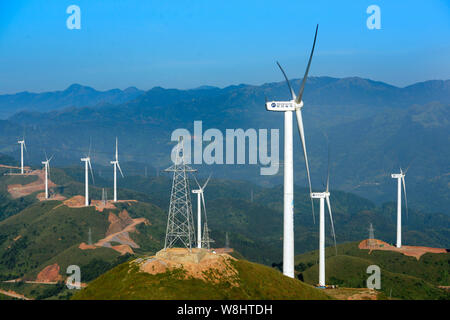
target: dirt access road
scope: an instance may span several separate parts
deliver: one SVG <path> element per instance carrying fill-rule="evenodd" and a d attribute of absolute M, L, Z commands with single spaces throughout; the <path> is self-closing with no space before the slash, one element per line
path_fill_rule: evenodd
<path fill-rule="evenodd" d="M 34 300 L 30 298 L 28 298 L 22 295 L 10 290 L 9 291 L 1 290 L 0 288 L 0 294 L 2 294 L 15 298 L 23 300 Z"/>
<path fill-rule="evenodd" d="M 418 261 L 422 255 L 426 253 L 446 253 L 448 249 L 442 248 L 437 248 L 417 246 L 403 246 L 400 248 L 391 245 L 381 240 L 375 239 L 368 239 L 361 241 L 359 245 L 359 249 L 365 249 L 369 250 L 369 255 L 373 250 L 377 250 L 392 251 L 399 252 L 405 255 L 415 257 Z M 369 246 L 369 240 L 371 244 Z"/>

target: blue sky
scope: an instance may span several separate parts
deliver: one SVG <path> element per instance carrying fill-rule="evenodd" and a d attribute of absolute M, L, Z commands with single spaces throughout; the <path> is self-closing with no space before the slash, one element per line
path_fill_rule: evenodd
<path fill-rule="evenodd" d="M 283 80 L 274 62 L 279 59 L 291 78 L 298 78 L 303 75 L 313 38 L 316 22 L 320 24 L 316 51 L 310 75 L 339 77 L 358 76 L 403 86 L 427 79 L 450 79 L 450 0 L 413 1 L 350 0 L 336 1 L 286 1 L 220 0 L 120 1 L 104 0 L 10 1 L 0 0 L 0 93 L 12 93 L 22 91 L 38 92 L 64 89 L 73 83 L 88 85 L 100 90 L 133 86 L 146 90 L 156 86 L 175 88 L 192 88 L 202 85 L 224 86 L 242 83 L 257 84 Z M 73 3 L 81 8 L 81 30 L 69 30 L 66 26 L 67 17 L 66 8 Z M 366 8 L 373 3 L 381 8 L 381 30 L 369 30 L 366 26 L 367 15 Z"/>

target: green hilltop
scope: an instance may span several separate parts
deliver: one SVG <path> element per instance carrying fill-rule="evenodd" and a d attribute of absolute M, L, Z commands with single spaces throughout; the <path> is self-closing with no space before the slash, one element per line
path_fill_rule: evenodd
<path fill-rule="evenodd" d="M 381 270 L 381 291 L 385 297 L 390 297 L 398 299 L 450 299 L 450 294 L 438 286 L 450 286 L 450 276 L 449 272 L 450 258 L 450 253 L 426 253 L 418 260 L 414 257 L 406 256 L 399 252 L 375 250 L 369 253 L 370 250 L 358 249 L 359 241 L 337 245 L 337 255 L 334 247 L 326 247 L 326 283 L 330 285 L 337 285 L 341 287 L 358 288 L 365 288 L 367 278 L 371 275 L 366 273 L 367 267 L 371 265 L 378 265 Z M 295 268 L 298 278 L 309 284 L 316 284 L 318 280 L 318 250 L 295 256 Z"/>
<path fill-rule="evenodd" d="M 140 300 L 201 300 L 230 299 L 234 300 L 249 299 L 274 299 L 319 300 L 330 299 L 330 297 L 322 291 L 295 279 L 289 278 L 271 268 L 244 260 L 232 260 L 229 267 L 237 270 L 237 276 L 230 279 L 216 274 L 211 270 L 212 275 L 205 280 L 186 276 L 186 271 L 182 268 L 171 270 L 157 274 L 151 274 L 143 272 L 132 262 L 127 262 L 118 266 L 99 277 L 71 298 L 77 300 L 89 300 L 93 299 L 110 300 L 127 299 Z"/>
<path fill-rule="evenodd" d="M 36 180 L 36 176 L 14 176 L 0 175 L 0 197 L 3 201 L 0 206 L 0 281 L 15 279 L 33 280 L 46 267 L 56 264 L 60 267 L 59 275 L 66 276 L 67 265 L 80 265 L 83 282 L 90 282 L 116 266 L 133 258 L 128 254 L 122 254 L 108 247 L 99 247 L 93 250 L 83 250 L 78 247 L 82 242 L 87 243 L 90 229 L 93 243 L 105 237 L 110 225 L 109 214 L 117 216 L 125 210 L 131 219 L 146 218 L 150 224 L 137 224 L 135 232 L 130 232 L 129 236 L 140 248 L 133 248 L 133 257 L 152 255 L 163 247 L 170 191 L 170 179 L 166 177 L 127 176 L 120 181 L 119 198 L 139 200 L 135 202 L 115 204 L 115 208 L 98 211 L 93 207 L 68 207 L 58 200 L 40 201 L 36 199 L 37 192 L 13 200 L 6 189 L 9 184 L 27 184 Z M 228 233 L 234 256 L 267 265 L 277 266 L 281 260 L 282 244 L 282 190 L 280 186 L 271 188 L 258 186 L 242 181 L 212 179 L 205 195 L 211 236 L 215 240 L 214 247 L 225 247 L 225 234 Z M 332 191 L 332 203 L 338 242 L 348 242 L 367 237 L 367 227 L 372 221 L 380 238 L 392 241 L 395 234 L 395 204 L 377 206 L 368 200 L 346 192 Z M 380 266 L 397 277 L 413 276 L 408 287 L 414 288 L 417 279 L 425 281 L 416 285 L 427 289 L 399 292 L 394 289 L 391 296 L 401 298 L 440 298 L 442 291 L 435 286 L 447 284 L 436 275 L 444 276 L 449 273 L 434 266 L 434 262 L 430 262 L 425 270 L 422 260 L 427 261 L 428 254 L 420 259 L 417 273 L 411 273 L 417 266 L 414 258 L 400 256 L 399 260 L 392 258 L 392 265 Z M 410 209 L 409 221 L 404 225 L 404 240 L 413 245 L 448 246 L 448 216 L 444 214 L 430 214 Z M 318 243 L 318 225 L 313 223 L 307 189 L 296 187 L 295 212 L 295 248 L 297 254 L 314 250 Z M 51 180 L 57 184 L 51 191 L 68 198 L 85 193 L 82 168 L 52 168 Z M 50 290 L 49 285 L 0 283 L 0 289 L 8 289 L 37 298 L 68 298 L 72 292 L 58 285 Z M 400 255 L 388 252 L 373 252 L 370 256 L 360 250 L 350 250 L 347 244 L 340 244 L 338 257 L 329 256 L 328 264 L 355 265 L 359 271 L 363 264 L 377 256 Z M 358 276 L 337 274 L 333 280 L 335 284 L 352 287 L 363 287 L 367 275 L 363 273 Z M 310 257 L 302 266 L 298 260 L 297 268 L 306 283 L 315 285 L 314 259 Z M 101 199 L 103 186 L 111 194 L 111 181 L 96 175 L 96 184 L 90 187 L 91 199 Z M 396 288 L 394 280 L 384 281 Z M 383 287 L 382 292 L 388 296 L 391 292 Z M 396 264 L 408 266 L 403 271 Z M 8 172 L 7 168 L 0 168 L 0 173 Z M 327 235 L 327 244 L 332 243 L 332 239 Z M 343 247 L 350 253 L 343 256 Z M 248 197 L 253 189 L 253 201 Z M 306 253 L 301 257 L 309 257 L 310 253 Z M 193 202 L 193 211 L 197 210 Z"/>

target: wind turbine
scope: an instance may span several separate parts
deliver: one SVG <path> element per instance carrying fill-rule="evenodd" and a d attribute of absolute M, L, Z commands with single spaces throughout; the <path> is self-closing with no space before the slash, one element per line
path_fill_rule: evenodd
<path fill-rule="evenodd" d="M 202 241 L 201 230 L 201 201 L 202 201 L 205 218 L 206 221 L 206 209 L 204 197 L 204 190 L 209 181 L 211 177 L 211 175 L 210 175 L 202 187 L 200 185 L 195 177 L 194 175 L 194 177 L 199 189 L 193 190 L 191 191 L 195 194 L 197 194 L 197 215 L 198 213 L 197 220 L 197 248 L 201 248 Z"/>
<path fill-rule="evenodd" d="M 320 199 L 319 229 L 319 287 L 326 287 L 325 280 L 325 208 L 324 208 L 326 200 L 332 229 L 332 236 L 333 234 L 335 249 L 336 247 L 336 240 L 333 220 L 330 202 L 329 181 L 329 168 L 328 170 L 326 188 L 325 192 L 315 192 L 311 193 L 311 199 Z"/>
<path fill-rule="evenodd" d="M 118 167 L 123 179 L 124 176 L 119 163 L 118 156 L 118 140 L 116 136 L 116 144 L 115 155 L 115 159 L 114 161 L 110 161 L 111 165 L 112 163 L 114 167 L 114 202 L 117 202 L 117 169 Z"/>
<path fill-rule="evenodd" d="M 94 184 L 94 178 L 91 164 L 90 153 L 90 149 L 89 147 L 89 152 L 86 158 L 81 158 L 82 163 L 83 162 L 85 162 L 85 206 L 89 206 L 89 176 L 88 172 L 90 168 L 90 170 L 93 182 Z"/>
<path fill-rule="evenodd" d="M 45 199 L 48 199 L 49 197 L 48 182 L 48 178 L 50 173 L 50 169 L 49 164 L 51 160 L 53 157 L 53 155 L 48 159 L 46 154 L 46 161 L 42 161 L 43 166 L 44 164 L 45 176 Z"/>
<path fill-rule="evenodd" d="M 403 189 L 404 193 L 406 210 L 406 214 L 408 215 L 407 202 L 406 194 L 405 179 L 405 175 L 408 169 L 404 172 L 400 167 L 400 173 L 391 175 L 392 178 L 397 179 L 397 241 L 396 246 L 397 248 L 401 248 L 401 195 L 402 183 L 403 185 Z"/>
<path fill-rule="evenodd" d="M 293 214 L 294 210 L 293 187 L 293 143 L 292 112 L 295 111 L 297 120 L 298 128 L 302 144 L 309 186 L 310 192 L 312 194 L 312 189 L 307 155 L 302 116 L 301 110 L 304 104 L 302 99 L 303 93 L 312 59 L 318 31 L 318 25 L 317 25 L 312 49 L 307 67 L 299 91 L 298 96 L 296 96 L 289 82 L 288 77 L 279 63 L 277 63 L 285 79 L 291 94 L 291 101 L 266 101 L 266 110 L 273 111 L 284 112 L 284 193 L 283 197 L 284 215 L 283 257 L 283 274 L 292 278 L 294 277 L 294 227 Z M 311 198 L 311 202 L 313 213 L 314 220 L 314 207 Z"/>
<path fill-rule="evenodd" d="M 16 142 L 21 145 L 21 174 L 24 174 L 24 159 L 23 154 L 24 156 L 24 147 L 26 152 L 26 146 L 24 136 L 23 139 Z"/>

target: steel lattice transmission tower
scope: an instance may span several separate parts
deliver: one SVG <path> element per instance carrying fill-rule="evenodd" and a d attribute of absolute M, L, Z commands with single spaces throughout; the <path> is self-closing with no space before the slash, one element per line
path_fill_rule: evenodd
<path fill-rule="evenodd" d="M 165 242 L 164 248 L 172 248 L 177 244 L 190 249 L 195 245 L 195 236 L 194 225 L 188 180 L 187 176 L 189 172 L 195 172 L 196 170 L 191 168 L 185 164 L 183 142 L 182 136 L 179 141 L 176 147 L 175 164 L 164 170 L 167 172 L 173 172 L 173 179 L 170 202 L 167 226 Z"/>
<path fill-rule="evenodd" d="M 201 247 L 209 250 L 210 248 L 210 243 L 216 242 L 214 240 L 210 238 L 210 231 L 206 222 L 205 221 L 204 227 L 202 241 L 201 240 L 202 244 Z"/>

